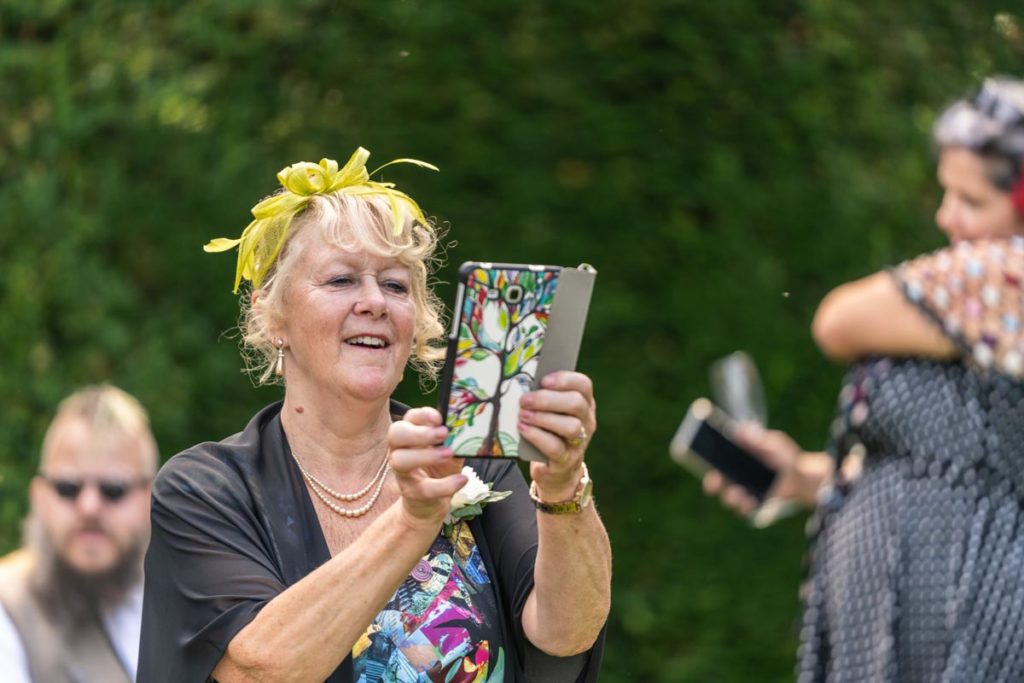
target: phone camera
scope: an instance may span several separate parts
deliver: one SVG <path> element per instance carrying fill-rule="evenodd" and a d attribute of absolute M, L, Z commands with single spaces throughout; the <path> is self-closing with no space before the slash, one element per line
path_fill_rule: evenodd
<path fill-rule="evenodd" d="M 523 288 L 519 285 L 513 285 L 508 286 L 505 291 L 505 298 L 507 302 L 512 304 L 519 303 L 523 297 Z"/>

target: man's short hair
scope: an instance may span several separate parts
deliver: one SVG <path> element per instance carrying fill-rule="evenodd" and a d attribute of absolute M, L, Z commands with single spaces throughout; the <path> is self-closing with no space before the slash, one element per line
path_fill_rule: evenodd
<path fill-rule="evenodd" d="M 117 387 L 107 384 L 87 386 L 76 391 L 61 401 L 44 437 L 41 455 L 41 465 L 45 462 L 52 446 L 56 425 L 65 419 L 76 418 L 84 420 L 96 433 L 115 436 L 139 437 L 144 443 L 142 456 L 147 475 L 154 475 L 158 465 L 158 453 L 156 443 L 151 431 L 147 412 L 137 399 Z"/>

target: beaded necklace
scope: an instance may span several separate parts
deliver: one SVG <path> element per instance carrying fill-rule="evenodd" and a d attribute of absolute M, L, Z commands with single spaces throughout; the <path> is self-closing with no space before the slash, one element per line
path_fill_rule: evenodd
<path fill-rule="evenodd" d="M 346 518 L 356 518 L 365 515 L 376 503 L 380 495 L 389 470 L 387 457 L 384 458 L 379 469 L 372 479 L 361 489 L 353 493 L 341 493 L 328 486 L 323 482 L 305 470 L 293 453 L 292 456 L 300 471 L 314 493 L 329 509 Z M 351 502 L 355 501 L 366 495 L 373 488 L 373 494 L 364 505 L 356 508 L 344 508 L 328 499 L 327 494 L 340 501 Z"/>

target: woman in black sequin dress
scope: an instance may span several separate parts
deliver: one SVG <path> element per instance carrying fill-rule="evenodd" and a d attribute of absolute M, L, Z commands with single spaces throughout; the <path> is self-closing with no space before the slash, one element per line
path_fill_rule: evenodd
<path fill-rule="evenodd" d="M 1010 79 L 988 79 L 976 97 L 956 103 L 941 116 L 934 130 L 939 152 L 938 176 L 945 193 L 935 219 L 953 246 L 837 288 L 821 304 L 813 325 L 817 344 L 833 359 L 853 362 L 841 393 L 831 455 L 803 452 L 782 432 L 743 431 L 740 438 L 781 471 L 779 495 L 819 502 L 798 667 L 798 681 L 1024 681 L 1024 338 L 1022 334 L 1024 255 L 1024 83 Z M 746 509 L 752 502 L 734 487 L 724 487 L 723 498 L 737 509 Z M 709 490 L 722 491 L 721 481 L 711 476 Z"/>

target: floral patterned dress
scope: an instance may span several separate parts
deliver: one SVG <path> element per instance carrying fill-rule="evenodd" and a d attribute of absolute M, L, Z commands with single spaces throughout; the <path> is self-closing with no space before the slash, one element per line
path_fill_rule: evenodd
<path fill-rule="evenodd" d="M 460 521 L 446 527 L 354 647 L 353 658 L 357 683 L 474 683 L 500 682 L 504 680 L 504 652 L 501 642 L 495 591 L 468 523 Z"/>

